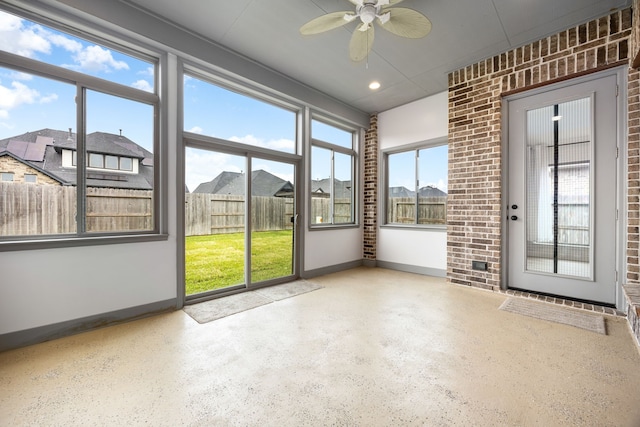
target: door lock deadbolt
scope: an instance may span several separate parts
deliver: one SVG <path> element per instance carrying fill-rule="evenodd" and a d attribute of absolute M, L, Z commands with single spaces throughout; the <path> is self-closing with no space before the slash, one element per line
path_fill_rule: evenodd
<path fill-rule="evenodd" d="M 515 204 L 510 207 L 515 210 L 518 209 L 518 205 Z"/>
<path fill-rule="evenodd" d="M 514 215 L 510 217 L 510 219 L 515 221 L 516 220 L 519 218 L 515 215 Z"/>

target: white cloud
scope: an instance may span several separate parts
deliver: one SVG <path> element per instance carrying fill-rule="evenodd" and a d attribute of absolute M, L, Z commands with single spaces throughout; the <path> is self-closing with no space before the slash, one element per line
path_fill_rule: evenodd
<path fill-rule="evenodd" d="M 56 101 L 58 99 L 58 95 L 54 93 L 46 96 L 41 97 L 38 102 L 41 104 L 44 104 Z"/>
<path fill-rule="evenodd" d="M 155 91 L 154 90 L 150 83 L 149 83 L 145 80 L 137 80 L 136 82 L 132 83 L 132 87 L 149 92 L 153 93 Z"/>
<path fill-rule="evenodd" d="M 12 71 L 6 74 L 6 75 L 9 79 L 14 80 L 29 81 L 33 79 L 33 75 L 21 72 L 16 71 Z"/>
<path fill-rule="evenodd" d="M 80 52 L 83 47 L 81 43 L 77 41 L 62 35 L 58 34 L 54 34 L 47 31 L 43 30 L 42 33 L 52 44 L 56 46 L 61 47 L 67 51 L 72 52 Z"/>
<path fill-rule="evenodd" d="M 188 130 L 188 132 L 196 133 L 197 134 L 201 134 L 203 133 L 203 129 L 202 128 L 198 126 L 195 126 Z"/>
<path fill-rule="evenodd" d="M 71 65 L 63 65 L 71 69 L 82 70 L 93 72 L 109 72 L 113 70 L 126 70 L 130 68 L 127 63 L 123 61 L 118 61 L 114 59 L 110 50 L 96 45 L 92 45 L 83 49 L 73 56 L 73 58 L 76 63 Z"/>
<path fill-rule="evenodd" d="M 31 104 L 35 102 L 40 95 L 38 91 L 30 88 L 24 84 L 16 81 L 11 83 L 11 87 L 7 87 L 0 85 L 0 108 L 6 109 L 8 110 L 16 107 L 21 104 Z"/>
<path fill-rule="evenodd" d="M 35 57 L 37 53 L 49 54 L 51 50 L 51 43 L 40 33 L 41 27 L 36 25 L 27 28 L 24 24 L 24 20 L 15 16 L 0 11 L 0 50 L 4 50 L 12 53 L 31 58 Z"/>
<path fill-rule="evenodd" d="M 137 74 L 146 76 L 150 77 L 154 77 L 154 68 L 153 66 L 149 66 L 144 70 L 138 71 L 138 73 Z"/>
<path fill-rule="evenodd" d="M 186 166 L 185 177 L 186 185 L 190 192 L 193 192 L 199 184 L 211 181 L 223 171 L 238 172 L 242 172 L 242 166 L 238 164 L 239 159 L 243 163 L 244 159 L 234 156 L 201 150 L 191 149 L 186 149 L 185 162 Z"/>

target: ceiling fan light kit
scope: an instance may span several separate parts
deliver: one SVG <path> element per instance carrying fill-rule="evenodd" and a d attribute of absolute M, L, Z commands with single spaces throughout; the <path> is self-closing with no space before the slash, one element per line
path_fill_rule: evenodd
<path fill-rule="evenodd" d="M 349 45 L 350 58 L 354 61 L 361 61 L 367 57 L 372 47 L 374 38 L 374 27 L 373 22 L 377 19 L 379 25 L 386 30 L 401 37 L 410 38 L 423 38 L 431 31 L 431 22 L 422 14 L 414 10 L 406 8 L 393 8 L 392 6 L 401 2 L 403 0 L 348 0 L 356 6 L 355 12 L 347 11 L 334 12 L 323 15 L 308 22 L 300 28 L 300 33 L 304 35 L 311 35 L 320 33 L 343 26 L 359 17 L 361 24 L 353 32 Z"/>

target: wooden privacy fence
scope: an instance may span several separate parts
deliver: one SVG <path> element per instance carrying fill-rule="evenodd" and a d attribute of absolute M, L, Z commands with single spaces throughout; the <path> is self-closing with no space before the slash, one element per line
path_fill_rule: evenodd
<path fill-rule="evenodd" d="M 446 195 L 439 197 L 420 197 L 418 200 L 418 224 L 446 224 Z M 416 197 L 407 197 L 405 198 L 395 197 L 390 199 L 387 205 L 387 222 L 397 224 L 416 224 Z"/>
<path fill-rule="evenodd" d="M 245 217 L 244 197 L 235 195 L 221 195 L 201 193 L 186 193 L 185 198 L 185 232 L 186 236 L 244 232 Z M 294 211 L 293 198 L 252 196 L 252 230 L 257 231 L 273 231 L 289 229 L 293 226 L 291 220 Z"/>
<path fill-rule="evenodd" d="M 0 182 L 0 236 L 69 234 L 76 233 L 76 186 L 53 186 L 4 182 Z M 152 191 L 102 188 L 87 188 L 86 203 L 86 231 L 91 232 L 132 231 L 149 230 L 153 228 L 152 204 Z"/>
<path fill-rule="evenodd" d="M 311 221 L 313 224 L 317 224 L 330 221 L 330 198 L 326 197 L 312 197 L 311 202 Z M 337 197 L 334 201 L 334 224 L 339 224 L 351 222 L 353 221 L 351 211 L 351 200 L 347 198 L 338 199 Z"/>
<path fill-rule="evenodd" d="M 53 186 L 4 182 L 0 182 L 0 236 L 71 234 L 76 233 L 76 186 Z M 103 188 L 87 188 L 86 207 L 86 227 L 88 232 L 110 232 L 151 230 L 153 226 L 153 191 Z M 185 231 L 187 236 L 244 232 L 244 196 L 186 193 L 185 198 Z M 273 231 L 291 229 L 294 209 L 292 198 L 253 196 L 251 218 L 254 231 Z M 311 203 L 312 218 L 314 223 L 330 221 L 330 199 L 313 197 Z M 334 223 L 351 222 L 351 199 L 335 199 L 334 204 Z"/>

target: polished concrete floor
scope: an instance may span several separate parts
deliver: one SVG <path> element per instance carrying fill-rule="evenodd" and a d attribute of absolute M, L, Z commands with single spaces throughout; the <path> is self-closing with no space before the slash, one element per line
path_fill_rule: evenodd
<path fill-rule="evenodd" d="M 322 289 L 266 305 L 205 324 L 199 324 L 181 311 L 128 323 L 0 354 L 0 426 L 90 425 L 217 426 L 443 426 L 453 425 L 640 426 L 640 354 L 623 318 L 607 317 L 607 336 L 568 326 L 543 321 L 497 310 L 505 295 L 445 284 L 444 280 L 380 269 L 360 268 L 313 279 Z"/>

